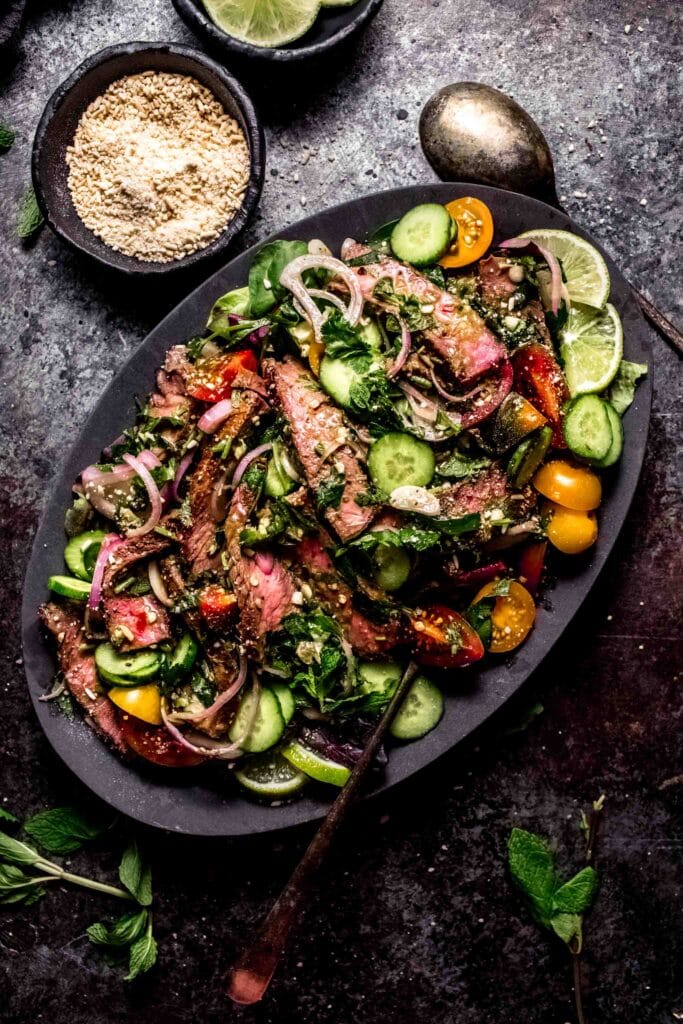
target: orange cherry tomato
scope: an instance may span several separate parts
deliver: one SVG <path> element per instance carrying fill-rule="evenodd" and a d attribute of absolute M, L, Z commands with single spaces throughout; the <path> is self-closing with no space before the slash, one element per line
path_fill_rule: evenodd
<path fill-rule="evenodd" d="M 193 368 L 187 383 L 187 393 L 198 400 L 209 402 L 216 402 L 230 397 L 233 382 L 241 370 L 256 372 L 258 368 L 258 360 L 252 349 L 244 349 L 202 360 Z"/>
<path fill-rule="evenodd" d="M 325 346 L 320 342 L 314 339 L 311 342 L 309 346 L 308 355 L 309 364 L 316 377 L 318 377 L 320 373 L 321 358 L 325 351 Z"/>
<path fill-rule="evenodd" d="M 460 667 L 479 660 L 484 656 L 485 650 L 479 635 L 473 628 L 459 613 L 448 607 L 440 605 L 433 605 L 414 615 L 410 623 L 417 662 L 422 665 L 445 669 Z"/>
<path fill-rule="evenodd" d="M 536 609 L 533 598 L 527 589 L 516 581 L 511 581 L 508 594 L 496 596 L 491 616 L 492 634 L 489 650 L 493 653 L 506 653 L 516 648 L 525 640 L 535 621 Z M 500 581 L 491 581 L 480 590 L 474 600 L 474 604 L 490 596 Z"/>
<path fill-rule="evenodd" d="M 446 204 L 446 208 L 458 227 L 458 234 L 455 242 L 439 262 L 442 267 L 449 268 L 463 267 L 481 258 L 493 241 L 493 219 L 489 208 L 479 199 L 472 197 L 463 197 Z"/>
<path fill-rule="evenodd" d="M 172 737 L 165 727 L 149 725 L 126 713 L 119 715 L 120 724 L 126 743 L 135 753 L 154 764 L 172 768 L 192 767 L 204 762 L 205 758 L 190 751 Z"/>
<path fill-rule="evenodd" d="M 121 710 L 150 725 L 162 725 L 160 688 L 156 683 L 149 683 L 139 687 L 128 686 L 112 687 L 108 692 L 109 699 Z"/>
<path fill-rule="evenodd" d="M 588 468 L 574 465 L 562 459 L 555 459 L 544 464 L 536 473 L 532 482 L 536 490 L 545 497 L 566 508 L 577 511 L 591 511 L 599 506 L 601 499 L 601 481 L 597 474 Z"/>
<path fill-rule="evenodd" d="M 572 510 L 550 502 L 543 511 L 550 516 L 546 529 L 546 535 L 555 548 L 566 554 L 579 554 L 586 550 L 594 544 L 598 535 L 597 517 L 591 512 Z"/>

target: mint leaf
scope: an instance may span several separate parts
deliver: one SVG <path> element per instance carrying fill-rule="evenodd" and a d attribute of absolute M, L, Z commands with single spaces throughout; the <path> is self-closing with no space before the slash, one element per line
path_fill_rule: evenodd
<path fill-rule="evenodd" d="M 34 189 L 30 186 L 25 193 L 21 201 L 17 226 L 17 233 L 19 238 L 23 240 L 27 240 L 32 237 L 35 233 L 44 223 L 44 217 L 38 205 Z"/>
<path fill-rule="evenodd" d="M 447 459 L 436 467 L 436 473 L 440 476 L 455 479 L 462 479 L 476 474 L 491 465 L 491 459 L 485 456 L 474 456 L 455 450 Z"/>
<path fill-rule="evenodd" d="M 7 864 L 0 864 L 0 905 L 4 905 L 21 903 L 28 905 L 34 903 L 44 895 L 45 889 L 41 880 L 26 874 L 15 866 Z"/>
<path fill-rule="evenodd" d="M 152 924 L 150 915 L 147 925 L 147 929 L 144 934 L 134 942 L 130 949 L 129 964 L 129 972 L 124 979 L 128 981 L 132 980 L 142 973 L 149 971 L 157 959 L 158 951 L 156 942 L 152 934 Z"/>
<path fill-rule="evenodd" d="M 554 911 L 570 914 L 581 914 L 588 910 L 592 904 L 597 888 L 597 875 L 593 867 L 588 866 L 581 870 L 571 879 L 558 888 L 553 895 L 552 906 Z"/>
<path fill-rule="evenodd" d="M 613 406 L 619 415 L 623 415 L 629 407 L 633 401 L 637 384 L 640 379 L 647 375 L 648 369 L 647 364 L 639 364 L 622 359 L 616 375 L 604 396 Z"/>
<path fill-rule="evenodd" d="M 19 864 L 32 865 L 41 860 L 40 856 L 37 851 L 22 842 L 11 837 L 0 831 L 0 859 L 4 860 L 12 864 Z"/>
<path fill-rule="evenodd" d="M 152 903 L 151 872 L 150 868 L 143 863 L 137 844 L 134 840 L 124 853 L 119 869 L 119 879 L 124 886 L 142 906 L 148 906 Z"/>
<path fill-rule="evenodd" d="M 3 820 L 14 823 L 17 823 L 19 819 L 11 813 L 0 806 L 0 820 Z"/>
<path fill-rule="evenodd" d="M 582 920 L 579 914 L 567 913 L 559 913 L 552 916 L 550 922 L 550 926 L 557 936 L 567 944 L 574 943 L 572 951 L 576 953 L 580 951 L 582 944 Z"/>
<path fill-rule="evenodd" d="M 15 140 L 16 135 L 14 130 L 0 119 L 0 151 L 5 152 L 11 148 Z"/>
<path fill-rule="evenodd" d="M 539 837 L 527 831 L 516 828 L 512 830 L 508 844 L 508 856 L 510 872 L 514 880 L 530 901 L 535 915 L 544 924 L 548 924 L 552 915 L 552 900 L 557 884 L 553 855 L 547 843 Z"/>
<path fill-rule="evenodd" d="M 142 910 L 126 914 L 119 918 L 110 926 L 100 922 L 91 925 L 86 931 L 91 942 L 97 945 L 120 947 L 131 945 L 141 936 L 147 924 L 148 916 L 148 910 Z"/>
<path fill-rule="evenodd" d="M 79 849 L 84 842 L 98 838 L 110 825 L 87 819 L 73 807 L 58 807 L 37 814 L 26 821 L 23 829 L 45 849 L 53 853 L 66 854 Z"/>

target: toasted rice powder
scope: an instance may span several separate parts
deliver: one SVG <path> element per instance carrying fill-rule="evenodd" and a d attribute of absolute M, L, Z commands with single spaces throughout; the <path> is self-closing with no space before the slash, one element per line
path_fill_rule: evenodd
<path fill-rule="evenodd" d="M 206 87 L 190 76 L 150 71 L 118 79 L 90 104 L 79 121 L 72 145 L 67 149 L 68 185 L 77 213 L 87 227 L 111 248 L 144 261 L 171 262 L 205 247 L 222 232 L 241 205 L 250 170 L 249 148 L 241 128 Z"/>

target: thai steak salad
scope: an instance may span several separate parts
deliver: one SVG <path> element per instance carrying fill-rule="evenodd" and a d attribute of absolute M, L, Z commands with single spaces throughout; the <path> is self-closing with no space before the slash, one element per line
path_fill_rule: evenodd
<path fill-rule="evenodd" d="M 56 643 L 60 670 L 48 699 L 75 698 L 98 733 L 119 752 L 173 768 L 226 761 L 242 787 L 276 801 L 296 793 L 311 779 L 342 786 L 409 661 L 420 667 L 391 727 L 391 743 L 417 740 L 439 724 L 444 689 L 457 691 L 459 675 L 484 660 L 505 659 L 532 631 L 547 550 L 574 557 L 589 549 L 598 536 L 602 472 L 617 463 L 622 449 L 622 415 L 645 368 L 623 361 L 620 318 L 608 301 L 609 277 L 600 253 L 570 232 L 538 229 L 491 247 L 494 229 L 489 208 L 470 196 L 447 205 L 421 204 L 364 241 L 346 240 L 337 257 L 319 240 L 273 241 L 256 253 L 246 283 L 215 301 L 205 333 L 171 349 L 134 424 L 81 473 L 66 520 L 65 574 L 49 578 L 52 599 L 39 614 Z"/>

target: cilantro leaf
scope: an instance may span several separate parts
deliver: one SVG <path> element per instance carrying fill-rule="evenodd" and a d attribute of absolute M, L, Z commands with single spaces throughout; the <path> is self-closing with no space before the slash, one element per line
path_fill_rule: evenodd
<path fill-rule="evenodd" d="M 647 375 L 648 369 L 647 364 L 641 364 L 623 360 L 620 364 L 615 377 L 604 396 L 620 415 L 624 414 L 634 400 L 636 387 L 639 380 Z"/>
<path fill-rule="evenodd" d="M 259 317 L 273 309 L 289 293 L 280 283 L 280 276 L 287 265 L 294 259 L 307 253 L 309 249 L 304 241 L 293 241 L 275 240 L 262 248 L 256 255 L 251 266 L 248 279 L 249 305 L 252 316 Z"/>
<path fill-rule="evenodd" d="M 19 238 L 23 240 L 28 240 L 33 236 L 44 223 L 44 217 L 38 205 L 34 189 L 31 187 L 27 189 L 22 198 L 19 210 L 19 216 L 17 224 L 17 233 Z"/>
<path fill-rule="evenodd" d="M 321 331 L 325 346 L 325 354 L 331 358 L 348 360 L 357 359 L 369 360 L 372 355 L 372 349 L 360 332 L 349 324 L 340 311 L 334 309 L 324 322 Z"/>
<path fill-rule="evenodd" d="M 402 429 L 402 421 L 394 405 L 393 399 L 401 395 L 393 386 L 382 369 L 378 368 L 368 372 L 359 380 L 353 381 L 349 391 L 349 411 L 367 425 L 372 433 L 378 436 L 396 429 Z"/>
<path fill-rule="evenodd" d="M 555 890 L 552 902 L 553 911 L 569 914 L 581 914 L 588 910 L 593 902 L 597 888 L 597 874 L 593 867 L 587 866 L 580 871 L 572 878 Z"/>
<path fill-rule="evenodd" d="M 148 906 L 152 904 L 151 869 L 143 861 L 137 844 L 134 840 L 124 852 L 119 869 L 119 877 L 122 884 L 142 906 Z"/>
<path fill-rule="evenodd" d="M 101 821 L 89 820 L 73 807 L 57 807 L 37 814 L 27 820 L 24 825 L 24 830 L 45 849 L 51 852 L 64 854 L 72 852 L 80 848 L 84 842 L 98 838 L 110 825 Z"/>

